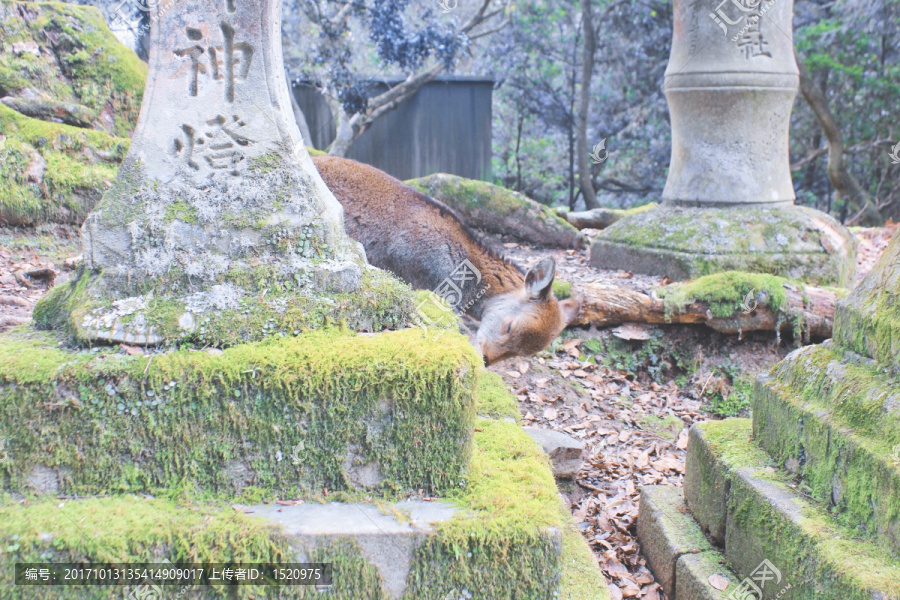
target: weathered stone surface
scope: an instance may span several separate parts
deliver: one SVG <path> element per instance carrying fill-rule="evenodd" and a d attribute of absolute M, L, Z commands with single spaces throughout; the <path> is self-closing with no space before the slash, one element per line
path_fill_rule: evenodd
<path fill-rule="evenodd" d="M 846 522 L 858 526 L 860 532 L 877 538 L 878 542 L 900 553 L 900 384 L 873 361 L 838 349 L 832 340 L 819 346 L 806 347 L 791 354 L 768 374 L 758 379 L 753 400 L 753 432 L 760 445 L 786 470 L 802 478 L 812 496 L 829 505 Z"/>
<path fill-rule="evenodd" d="M 644 486 L 641 490 L 641 498 L 637 523 L 637 537 L 648 566 L 669 598 L 675 598 L 676 582 L 676 564 L 681 556 L 713 550 L 711 546 L 688 512 L 681 489 L 668 486 Z"/>
<path fill-rule="evenodd" d="M 253 514 L 260 516 L 279 528 L 283 534 L 290 538 L 297 553 L 297 562 L 311 562 L 311 555 L 318 549 L 323 549 L 341 542 L 348 541 L 357 546 L 365 560 L 377 568 L 383 586 L 391 598 L 397 600 L 403 595 L 416 550 L 426 536 L 433 535 L 437 525 L 451 519 L 457 510 L 454 506 L 443 502 L 407 501 L 391 505 L 387 512 L 372 504 L 353 503 L 305 504 L 296 506 L 258 505 L 249 508 Z M 404 520 L 399 520 L 398 515 L 402 515 Z"/>
<path fill-rule="evenodd" d="M 684 498 L 694 518 L 711 541 L 718 546 L 724 547 L 726 514 L 728 491 L 728 481 L 720 470 L 715 468 L 714 456 L 705 439 L 701 427 L 690 427 L 684 483 Z"/>
<path fill-rule="evenodd" d="M 84 257 L 88 270 L 77 279 L 90 278 L 70 303 L 71 325 L 79 339 L 149 345 L 187 340 L 222 345 L 222 337 L 242 316 L 252 312 L 260 327 L 243 329 L 242 339 L 260 339 L 270 334 L 262 325 L 270 319 L 279 325 L 288 306 L 301 306 L 308 326 L 321 325 L 338 296 L 362 310 L 351 326 L 376 329 L 403 324 L 411 312 L 411 299 L 395 288 L 397 306 L 385 316 L 370 307 L 372 301 L 391 294 L 391 277 L 366 265 L 362 249 L 343 230 L 342 209 L 319 176 L 301 140 L 291 109 L 281 59 L 278 0 L 189 0 L 168 11 L 154 5 L 150 68 L 142 110 L 129 153 L 115 182 L 83 224 Z M 294 315 L 292 330 L 305 322 Z"/>
<path fill-rule="evenodd" d="M 525 431 L 539 444 L 550 459 L 555 477 L 561 479 L 569 479 L 575 476 L 580 468 L 585 446 L 583 442 L 563 433 L 554 430 L 526 427 Z"/>
<path fill-rule="evenodd" d="M 597 236 L 591 248 L 591 265 L 597 268 L 630 270 L 683 280 L 730 270 L 767 273 L 824 285 L 851 286 L 855 271 L 856 239 L 849 231 L 828 215 L 805 207 L 771 208 L 687 208 L 662 206 L 617 222 Z"/>
<path fill-rule="evenodd" d="M 835 313 L 834 338 L 836 343 L 859 354 L 873 358 L 885 367 L 900 369 L 900 301 L 897 296 L 900 291 L 900 234 L 895 233 L 890 243 L 871 271 L 854 291 L 839 303 Z"/>
<path fill-rule="evenodd" d="M 799 85 L 799 80 L 792 41 L 792 0 L 749 3 L 722 2 L 714 8 L 686 0 L 676 0 L 674 7 L 674 31 L 664 87 L 672 123 L 672 156 L 667 180 L 662 198 L 665 205 L 696 206 L 791 205 L 795 197 L 790 175 L 788 137 L 790 114 Z"/>
<path fill-rule="evenodd" d="M 730 419 L 723 421 L 696 424 L 703 432 L 715 462 L 705 467 L 720 470 L 720 477 L 728 479 L 728 492 L 725 554 L 731 567 L 742 581 L 748 577 L 758 585 L 763 570 L 768 578 L 762 592 L 764 598 L 832 598 L 868 600 L 899 597 L 900 593 L 900 561 L 873 540 L 862 538 L 842 525 L 823 507 L 812 502 L 790 487 L 791 478 L 767 465 L 769 459 L 751 439 L 751 425 L 748 419 Z"/>
<path fill-rule="evenodd" d="M 740 584 L 733 572 L 727 567 L 724 556 L 720 552 L 712 550 L 695 554 L 685 554 L 679 557 L 676 566 L 676 582 L 675 595 L 670 598 L 673 600 L 727 600 Z M 721 590 L 710 584 L 710 577 L 718 576 L 724 579 L 727 584 L 725 589 Z"/>
<path fill-rule="evenodd" d="M 404 182 L 449 206 L 460 214 L 464 223 L 471 227 L 500 235 L 506 235 L 530 245 L 572 248 L 583 248 L 587 245 L 582 234 L 550 208 L 532 200 L 522 194 L 487 182 L 472 180 L 453 175 L 440 173 Z"/>

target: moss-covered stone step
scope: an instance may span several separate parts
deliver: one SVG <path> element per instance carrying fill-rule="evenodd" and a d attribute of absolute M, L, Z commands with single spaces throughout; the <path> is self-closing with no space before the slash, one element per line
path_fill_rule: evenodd
<path fill-rule="evenodd" d="M 897 370 L 900 366 L 900 301 L 896 298 L 900 287 L 900 235 L 895 232 L 889 244 L 865 278 L 848 297 L 839 302 L 834 313 L 834 341 L 843 348 L 847 348 L 859 354 L 873 358 L 883 365 Z"/>
<path fill-rule="evenodd" d="M 752 583 L 763 589 L 761 597 L 789 600 L 832 598 L 844 600 L 867 600 L 900 598 L 900 559 L 870 539 L 860 539 L 820 506 L 793 489 L 787 474 L 775 468 L 771 458 L 751 440 L 752 427 L 749 419 L 730 419 L 696 424 L 691 428 L 685 482 L 685 496 L 689 509 L 704 529 L 714 531 L 718 524 L 707 519 L 725 507 L 725 554 L 730 566 L 747 587 Z M 696 450 L 697 445 L 705 447 L 702 452 Z"/>
<path fill-rule="evenodd" d="M 122 590 L 106 588 L 26 588 L 9 585 L 14 562 L 54 561 L 146 562 L 166 559 L 176 562 L 285 562 L 301 560 L 332 562 L 335 568 L 334 584 L 327 593 L 295 588 L 282 591 L 278 598 L 331 598 L 335 600 L 459 600 L 609 600 L 608 587 L 586 543 L 574 527 L 556 489 L 546 456 L 518 425 L 502 417 L 477 419 L 470 470 L 463 484 L 448 493 L 439 504 L 411 502 L 313 507 L 313 511 L 358 510 L 357 530 L 325 533 L 320 525 L 291 518 L 305 506 L 260 506 L 236 511 L 221 502 L 189 502 L 183 494 L 172 499 L 149 499 L 131 495 L 73 501 L 18 502 L 0 498 L 0 587 L 4 600 L 47 598 L 66 600 L 122 598 Z M 275 598 L 275 589 L 239 588 L 235 595 L 219 588 L 196 588 L 186 598 Z M 503 399 L 494 393 L 491 411 L 478 400 L 478 413 L 507 413 L 515 404 L 508 392 Z M 397 543 L 389 557 L 377 553 L 378 533 L 385 533 L 380 542 Z M 34 595 L 48 589 L 47 595 Z"/>
<path fill-rule="evenodd" d="M 641 499 L 637 524 L 637 537 L 650 569 L 670 600 L 724 600 L 730 592 L 737 587 L 737 579 L 725 564 L 724 556 L 712 546 L 690 514 L 685 503 L 683 489 L 669 486 L 644 486 L 641 490 Z M 708 579 L 714 575 L 718 575 L 726 580 L 728 585 L 724 591 L 713 586 Z"/>
<path fill-rule="evenodd" d="M 131 356 L 106 346 L 90 351 L 70 349 L 50 334 L 22 328 L 0 336 L 0 439 L 5 441 L 0 468 L 0 489 L 26 495 L 35 491 L 60 494 L 153 493 L 178 488 L 189 488 L 209 497 L 274 495 L 283 498 L 312 497 L 327 490 L 381 494 L 423 489 L 435 494 L 458 488 L 467 476 L 475 411 L 474 396 L 482 368 L 480 357 L 464 336 L 450 332 L 413 329 L 370 335 L 333 330 L 307 333 L 210 351 L 176 350 L 158 354 Z"/>
<path fill-rule="evenodd" d="M 725 271 L 740 271 L 766 273 L 823 285 L 850 286 L 853 280 L 857 242 L 852 234 L 831 217 L 813 209 L 797 206 L 786 208 L 682 208 L 663 205 L 616 222 L 595 238 L 591 248 L 591 265 L 596 268 L 629 270 L 654 275 L 667 275 L 674 280 L 686 280 Z"/>
<path fill-rule="evenodd" d="M 780 465 L 800 476 L 812 496 L 829 506 L 838 518 L 861 534 L 873 538 L 900 553 L 900 381 L 873 361 L 839 349 L 830 341 L 822 345 L 803 348 L 791 354 L 768 374 L 758 380 L 753 402 L 754 434 L 760 444 Z"/>

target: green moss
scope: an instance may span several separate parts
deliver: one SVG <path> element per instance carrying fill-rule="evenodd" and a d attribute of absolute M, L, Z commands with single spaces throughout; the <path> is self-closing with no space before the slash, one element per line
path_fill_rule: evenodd
<path fill-rule="evenodd" d="M 495 373 L 486 370 L 481 372 L 478 381 L 478 406 L 479 416 L 502 419 L 513 419 L 519 424 L 520 419 L 518 404 L 508 390 L 503 378 Z"/>
<path fill-rule="evenodd" d="M 327 155 L 327 152 L 315 149 L 315 148 L 307 146 L 306 148 L 308 152 L 311 156 L 323 156 Z"/>
<path fill-rule="evenodd" d="M 785 475 L 768 471 L 766 454 L 750 440 L 751 424 L 747 419 L 731 419 L 726 421 L 698 423 L 710 442 L 718 468 L 725 469 L 730 486 L 728 490 L 728 538 L 726 554 L 740 576 L 747 577 L 763 556 L 781 570 L 795 591 L 793 597 L 804 599 L 835 597 L 863 600 L 882 594 L 889 596 L 900 594 L 900 561 L 871 541 L 859 539 L 854 532 L 843 527 L 822 508 L 789 488 Z"/>
<path fill-rule="evenodd" d="M 856 239 L 836 221 L 815 210 L 798 206 L 780 209 L 754 208 L 683 208 L 661 206 L 639 212 L 616 222 L 595 238 L 593 247 L 594 265 L 603 268 L 623 268 L 640 261 L 659 275 L 666 274 L 675 279 L 690 279 L 726 271 L 768 273 L 820 285 L 850 286 L 854 282 Z"/>
<path fill-rule="evenodd" d="M 900 429 L 896 417 L 897 385 L 892 376 L 874 367 L 873 363 L 836 350 L 832 343 L 806 348 L 793 354 L 776 366 L 768 378 L 758 382 L 753 403 L 754 431 L 762 446 L 781 464 L 794 464 L 813 497 L 833 505 L 834 515 L 843 523 L 854 528 L 857 533 L 895 549 L 900 549 L 900 532 L 895 528 L 900 516 L 900 470 L 892 456 L 900 441 Z"/>
<path fill-rule="evenodd" d="M 24 330 L 5 335 L 0 353 L 0 438 L 7 440 L 13 462 L 0 467 L 5 489 L 25 490 L 27 477 L 37 464 L 65 473 L 59 485 L 67 493 L 86 494 L 136 492 L 163 494 L 190 481 L 211 497 L 231 497 L 250 485 L 280 497 L 313 497 L 323 489 L 354 490 L 350 467 L 375 463 L 384 482 L 373 491 L 388 494 L 411 489 L 444 490 L 458 486 L 467 466 L 474 409 L 473 396 L 480 359 L 465 337 L 449 332 L 433 343 L 418 328 L 370 336 L 327 331 L 236 346 L 218 354 L 185 350 L 146 357 L 59 349 L 53 336 Z M 303 459 L 295 465 L 290 457 L 297 452 Z"/>
<path fill-rule="evenodd" d="M 119 161 L 123 160 L 131 140 L 113 137 L 101 132 L 41 121 L 24 116 L 0 104 L 0 132 L 7 136 L 6 152 L 0 168 L 0 221 L 16 224 L 32 224 L 49 221 L 80 223 L 98 200 L 104 188 L 115 178 Z M 39 156 L 44 164 L 41 173 L 41 186 L 30 180 L 27 173 Z"/>
<path fill-rule="evenodd" d="M 749 302 L 750 306 L 766 307 L 777 313 L 781 312 L 786 302 L 785 285 L 798 285 L 782 277 L 765 274 L 728 271 L 721 273 L 705 276 L 689 282 L 672 284 L 656 289 L 655 294 L 664 300 L 665 309 L 667 314 L 679 313 L 695 303 L 706 303 L 714 317 L 728 317 L 746 309 L 745 304 Z"/>
<path fill-rule="evenodd" d="M 572 288 L 571 283 L 558 280 L 554 280 L 552 287 L 554 294 L 556 298 L 561 300 L 573 297 L 572 296 L 571 289 Z"/>
<path fill-rule="evenodd" d="M 30 19 L 19 18 L 19 7 L 26 3 L 7 3 L 10 8 L 7 19 L 0 24 L 3 34 L 0 38 L 0 87 L 12 95 L 27 88 L 39 91 L 57 101 L 78 103 L 97 113 L 104 109 L 111 110 L 117 121 L 116 136 L 127 137 L 137 121 L 148 67 L 129 49 L 118 42 L 107 26 L 102 14 L 94 7 L 52 2 L 27 2 Z M 41 53 L 35 56 L 27 52 L 13 53 L 11 47 L 12 43 L 24 41 L 36 43 Z"/>
<path fill-rule="evenodd" d="M 500 420 L 480 419 L 474 429 L 475 442 L 468 476 L 447 498 L 461 510 L 415 551 L 405 600 L 432 600 L 468 590 L 475 598 L 517 599 L 607 600 L 608 590 L 594 558 L 560 500 L 545 455 L 517 425 Z M 287 540 L 257 517 L 245 515 L 221 503 L 195 503 L 196 491 L 189 483 L 168 494 L 179 501 L 167 499 L 148 500 L 132 496 L 65 501 L 19 503 L 0 498 L 0 551 L 4 552 L 4 565 L 31 560 L 143 561 L 166 558 L 174 562 L 270 562 L 292 560 L 295 555 Z M 319 543 L 309 559 L 333 563 L 337 577 L 327 596 L 342 600 L 387 600 L 374 567 L 365 561 L 352 541 Z M 513 397 L 496 385 L 496 377 L 479 378 L 475 410 L 479 415 L 497 412 L 494 407 L 516 405 Z M 380 356 L 409 367 L 408 355 L 430 368 L 443 354 L 415 342 L 399 353 L 394 345 Z M 170 357 L 177 356 L 179 365 L 196 367 L 197 353 L 177 353 L 155 356 L 146 376 L 166 381 L 172 375 Z M 320 356 L 322 345 L 309 343 L 299 346 L 277 344 L 265 355 L 272 363 L 287 352 Z M 59 598 L 111 598 L 112 589 L 57 588 L 73 595 Z M 233 597 L 220 588 L 207 588 L 203 598 L 250 597 L 259 590 L 239 588 Z M 349 338 L 341 353 L 367 353 L 365 335 Z M 281 375 L 303 382 L 307 375 L 289 359 Z M 281 598 L 303 598 L 320 593 L 297 588 L 282 591 Z M 284 388 L 283 379 L 260 367 L 258 378 Z M 125 357 L 91 355 L 91 359 L 113 367 Z M 237 374 L 247 365 L 234 364 L 233 348 L 222 357 Z M 349 372 L 359 371 L 359 363 L 352 357 L 346 367 Z M 10 567 L 0 568 L 0 579 L 10 581 Z M 39 336 L 32 345 L 52 344 Z M 19 346 L 17 355 L 33 351 Z M 253 438 L 253 428 L 246 430 L 248 440 Z M 405 460 L 417 462 L 416 456 L 406 455 Z M 394 392 L 406 389 L 395 382 Z M 69 370 L 69 366 L 61 363 L 56 369 Z M 216 413 L 220 419 L 229 419 L 228 414 Z M 356 385 L 353 396 L 363 391 Z M 138 369 L 147 359 L 138 359 Z"/>

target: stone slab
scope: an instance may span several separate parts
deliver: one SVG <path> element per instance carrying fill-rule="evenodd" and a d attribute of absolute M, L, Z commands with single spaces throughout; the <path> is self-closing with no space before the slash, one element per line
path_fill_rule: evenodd
<path fill-rule="evenodd" d="M 758 378 L 752 403 L 754 437 L 779 465 L 803 480 L 812 496 L 831 506 L 835 514 L 861 533 L 900 553 L 900 383 L 873 360 L 844 351 L 830 341 L 821 345 L 807 347 L 792 353 L 769 373 Z"/>
<path fill-rule="evenodd" d="M 841 524 L 824 508 L 806 498 L 790 487 L 790 477 L 766 465 L 766 455 L 751 441 L 751 425 L 748 419 L 729 419 L 697 424 L 708 444 L 715 462 L 709 467 L 717 469 L 729 480 L 727 511 L 725 554 L 729 564 L 743 583 L 746 579 L 762 588 L 762 598 L 800 599 L 831 598 L 868 600 L 900 597 L 900 560 L 875 542 L 860 538 Z"/>
<path fill-rule="evenodd" d="M 726 600 L 740 585 L 739 581 L 733 572 L 727 567 L 724 555 L 720 551 L 713 550 L 694 554 L 686 554 L 679 557 L 676 566 L 676 587 L 675 594 L 670 600 Z M 723 577 L 727 584 L 725 589 L 721 590 L 711 584 L 709 579 L 714 576 Z"/>
<path fill-rule="evenodd" d="M 683 280 L 730 270 L 769 273 L 816 284 L 850 286 L 853 282 L 857 242 L 849 231 L 828 215 L 808 208 L 796 206 L 781 208 L 685 208 L 661 206 L 616 222 L 596 237 L 591 248 L 591 265 L 596 268 L 625 270 Z"/>
<path fill-rule="evenodd" d="M 714 468 L 714 457 L 708 445 L 704 440 L 702 430 L 692 426 L 689 432 L 689 439 L 686 458 L 686 466 L 684 482 L 684 498 L 695 520 L 713 543 L 720 547 L 724 547 L 725 539 L 725 523 L 729 481 L 719 470 Z"/>
<path fill-rule="evenodd" d="M 637 523 L 637 538 L 644 556 L 657 581 L 670 598 L 674 598 L 676 590 L 676 564 L 683 555 L 705 552 L 713 549 L 691 517 L 685 504 L 681 488 L 666 486 L 644 486 L 641 490 L 641 498 Z"/>
<path fill-rule="evenodd" d="M 552 465 L 554 476 L 560 479 L 571 479 L 577 474 L 581 466 L 585 447 L 583 442 L 561 432 L 549 429 L 526 427 L 525 432 L 535 440 L 549 457 Z"/>
<path fill-rule="evenodd" d="M 436 524 L 450 520 L 457 511 L 456 507 L 443 502 L 407 501 L 381 507 L 370 504 L 354 503 L 305 504 L 296 506 L 256 505 L 248 508 L 253 514 L 268 520 L 294 541 L 298 562 L 310 561 L 310 555 L 317 547 L 334 545 L 338 540 L 349 540 L 358 547 L 365 560 L 377 568 L 383 586 L 392 599 L 402 598 L 415 553 L 425 536 L 434 534 Z"/>

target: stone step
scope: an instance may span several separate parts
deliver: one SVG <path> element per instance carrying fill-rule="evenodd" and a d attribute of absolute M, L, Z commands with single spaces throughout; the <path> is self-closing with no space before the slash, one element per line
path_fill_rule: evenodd
<path fill-rule="evenodd" d="M 769 456 L 751 440 L 752 425 L 748 418 L 698 423 L 690 429 L 684 492 L 689 509 L 704 530 L 724 535 L 725 555 L 729 564 L 750 593 L 760 593 L 748 597 L 785 600 L 803 599 L 880 600 L 900 598 L 900 560 L 872 540 L 858 538 L 818 504 L 792 489 L 788 474 L 776 468 Z"/>
<path fill-rule="evenodd" d="M 812 496 L 827 506 L 844 523 L 900 553 L 900 382 L 882 369 L 872 360 L 839 349 L 830 341 L 822 345 L 804 348 L 793 353 L 768 374 L 758 380 L 753 403 L 754 435 L 761 447 L 781 466 L 800 477 Z"/>
<path fill-rule="evenodd" d="M 700 527 L 693 519 L 688 511 L 681 488 L 666 486 L 644 486 L 641 491 L 641 499 L 637 524 L 637 537 L 649 567 L 670 600 L 724 600 L 730 592 L 738 587 L 738 579 L 725 565 L 724 556 L 707 541 Z M 724 578 L 728 585 L 724 590 L 719 590 L 710 583 L 710 577 L 716 575 Z"/>

